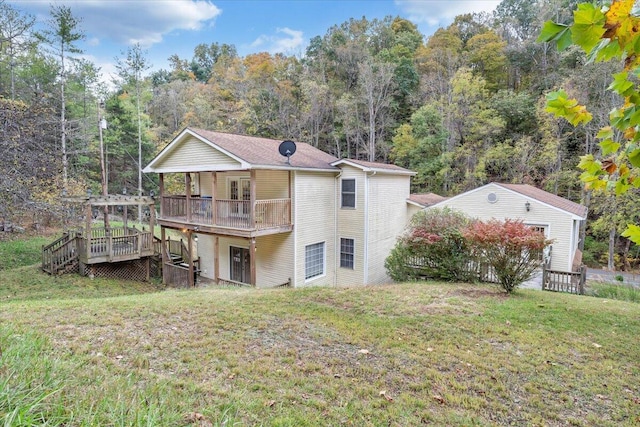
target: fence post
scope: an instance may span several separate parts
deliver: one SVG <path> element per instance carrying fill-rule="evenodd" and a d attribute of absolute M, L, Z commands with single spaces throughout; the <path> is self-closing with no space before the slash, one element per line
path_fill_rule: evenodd
<path fill-rule="evenodd" d="M 580 276 L 579 289 L 580 295 L 584 295 L 585 294 L 585 290 L 586 276 L 587 268 L 583 263 L 580 268 Z"/>
<path fill-rule="evenodd" d="M 547 276 L 548 275 L 547 268 L 547 264 L 545 263 L 543 263 L 542 270 L 543 268 L 542 277 L 542 290 L 546 290 Z"/>

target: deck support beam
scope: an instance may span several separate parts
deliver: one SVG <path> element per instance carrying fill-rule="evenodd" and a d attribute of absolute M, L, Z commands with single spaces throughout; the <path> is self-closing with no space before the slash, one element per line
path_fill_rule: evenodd
<path fill-rule="evenodd" d="M 251 168 L 250 173 L 250 206 L 251 204 L 250 212 L 250 216 L 249 223 L 251 228 L 255 227 L 256 222 L 255 221 L 256 199 L 256 170 Z M 253 257 L 253 251 L 252 254 Z"/>
<path fill-rule="evenodd" d="M 251 237 L 250 242 L 250 250 L 249 254 L 250 266 L 250 282 L 251 286 L 256 287 L 256 250 L 256 239 Z"/>
<path fill-rule="evenodd" d="M 217 198 L 217 173 L 216 171 L 212 171 L 212 193 L 211 191 L 212 197 L 212 207 L 211 205 L 212 213 L 212 223 L 215 224 L 217 223 L 217 206 L 216 202 Z"/>
<path fill-rule="evenodd" d="M 191 197 L 191 176 L 189 172 L 185 173 L 185 184 L 186 206 L 186 214 L 187 222 L 191 224 L 191 205 L 190 201 Z"/>
<path fill-rule="evenodd" d="M 217 235 L 215 236 L 214 249 L 214 274 L 215 284 L 219 284 L 220 271 L 219 264 L 219 236 Z"/>

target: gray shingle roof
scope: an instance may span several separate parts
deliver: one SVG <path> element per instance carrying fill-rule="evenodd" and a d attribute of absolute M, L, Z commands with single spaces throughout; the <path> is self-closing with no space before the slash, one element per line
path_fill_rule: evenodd
<path fill-rule="evenodd" d="M 494 183 L 494 184 L 544 203 L 574 214 L 584 218 L 587 216 L 587 207 L 535 187 L 527 184 L 514 184 Z"/>
<path fill-rule="evenodd" d="M 282 140 L 210 131 L 196 128 L 187 128 L 192 132 L 238 157 L 254 166 L 264 166 L 289 167 L 286 157 L 280 155 L 278 148 Z M 303 168 L 337 170 L 331 163 L 336 162 L 337 158 L 306 143 L 296 142 L 297 148 L 295 154 L 290 157 L 291 168 Z"/>
<path fill-rule="evenodd" d="M 415 193 L 410 195 L 408 200 L 426 207 L 433 205 L 447 199 L 447 197 L 441 196 L 434 193 L 423 193 L 421 194 Z"/>

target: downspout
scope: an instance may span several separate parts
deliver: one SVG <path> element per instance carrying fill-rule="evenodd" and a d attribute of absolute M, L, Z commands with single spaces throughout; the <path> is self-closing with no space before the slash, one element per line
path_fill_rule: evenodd
<path fill-rule="evenodd" d="M 292 287 L 297 288 L 298 251 L 298 236 L 296 224 L 298 223 L 297 218 L 298 207 L 297 192 L 297 175 L 295 171 L 289 170 L 289 173 L 293 180 L 289 179 L 290 191 L 292 190 L 293 199 L 291 200 L 292 210 L 292 220 L 294 225 L 293 230 L 294 241 L 293 244 L 294 245 L 293 252 L 293 268 Z"/>
<path fill-rule="evenodd" d="M 342 168 L 335 178 L 334 185 L 334 247 L 334 274 L 333 285 L 337 288 L 337 282 L 338 260 L 338 256 L 340 248 L 339 245 L 338 218 L 338 206 L 340 202 L 339 179 L 341 178 L 343 172 Z"/>
<path fill-rule="evenodd" d="M 363 254 L 364 258 L 363 273 L 363 284 L 367 285 L 368 272 L 369 264 L 368 252 L 369 242 L 369 178 L 376 175 L 376 171 L 372 171 L 372 175 L 369 175 L 365 172 L 364 207 L 365 212 L 364 215 L 364 235 Z"/>

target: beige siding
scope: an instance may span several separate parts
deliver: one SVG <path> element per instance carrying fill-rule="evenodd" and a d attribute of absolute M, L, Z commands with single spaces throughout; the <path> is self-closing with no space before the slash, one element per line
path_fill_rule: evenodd
<path fill-rule="evenodd" d="M 387 283 L 392 280 L 387 276 L 384 264 L 385 260 L 396 243 L 397 238 L 405 229 L 408 213 L 406 200 L 409 196 L 410 190 L 410 176 L 383 174 L 376 174 L 368 178 L 368 191 L 369 199 L 368 208 L 369 212 L 368 219 L 368 264 L 366 284 L 374 284 Z"/>
<path fill-rule="evenodd" d="M 549 238 L 555 240 L 552 244 L 552 260 L 551 269 L 566 271 L 570 270 L 572 259 L 572 248 L 573 220 L 570 214 L 494 185 L 490 185 L 437 204 L 439 207 L 446 206 L 465 212 L 470 216 L 485 220 L 493 218 L 503 220 L 507 218 L 514 219 L 519 219 L 528 224 L 547 226 L 549 231 Z M 487 197 L 489 193 L 495 193 L 498 200 L 494 203 L 489 203 Z M 530 211 L 526 212 L 525 205 L 526 200 L 530 202 L 531 206 Z"/>
<path fill-rule="evenodd" d="M 264 288 L 273 287 L 287 283 L 293 276 L 293 233 L 288 233 L 260 237 L 256 239 L 256 250 L 255 254 L 257 287 Z M 198 252 L 201 262 L 201 275 L 215 281 L 214 252 L 215 236 L 200 234 L 198 241 Z M 226 237 L 219 237 L 219 256 L 220 278 L 229 280 L 230 276 L 230 246 L 249 248 L 249 239 Z"/>
<path fill-rule="evenodd" d="M 337 277 L 336 284 L 339 286 L 352 285 L 361 285 L 365 283 L 365 230 L 365 208 L 366 204 L 365 189 L 365 184 L 366 174 L 360 169 L 345 165 L 343 166 L 341 175 L 336 184 L 336 204 L 338 208 L 337 216 L 338 218 L 338 233 L 336 237 L 336 261 Z M 356 208 L 341 208 L 341 200 L 340 181 L 343 179 L 356 179 Z M 354 239 L 354 269 L 340 268 L 340 238 L 347 238 Z"/>
<path fill-rule="evenodd" d="M 413 216 L 418 212 L 424 209 L 423 207 L 414 205 L 414 204 L 407 203 L 407 224 L 408 224 Z"/>
<path fill-rule="evenodd" d="M 201 276 L 215 281 L 214 254 L 215 237 L 211 235 L 199 234 L 198 233 L 197 252 L 200 259 Z"/>
<path fill-rule="evenodd" d="M 289 171 L 265 170 L 256 170 L 256 177 L 257 184 L 256 189 L 256 194 L 257 200 L 280 199 L 289 198 Z"/>
<path fill-rule="evenodd" d="M 194 137 L 189 137 L 173 149 L 171 155 L 164 158 L 162 162 L 155 166 L 158 168 L 172 168 L 179 170 L 189 168 L 191 171 L 194 165 L 202 165 L 201 170 L 211 170 L 215 165 L 230 166 L 239 166 L 239 162 L 224 154 Z"/>
<path fill-rule="evenodd" d="M 261 288 L 267 288 L 281 285 L 293 280 L 294 266 L 294 238 L 293 233 L 278 234 L 265 236 L 256 239 L 256 276 L 257 286 Z"/>
<path fill-rule="evenodd" d="M 257 200 L 280 199 L 289 198 L 289 182 L 288 171 L 281 171 L 259 170 L 256 173 L 256 192 Z M 227 199 L 229 196 L 229 182 L 230 178 L 250 178 L 250 173 L 247 171 L 236 171 L 232 172 L 217 172 L 216 183 L 217 199 Z M 212 196 L 212 172 L 203 172 L 199 174 L 200 178 L 199 186 L 200 194 L 207 196 Z"/>
<path fill-rule="evenodd" d="M 294 287 L 328 285 L 334 284 L 335 267 L 336 263 L 335 252 L 335 187 L 336 183 L 335 174 L 331 173 L 313 173 L 302 171 L 296 171 L 294 175 L 294 219 L 295 241 L 295 259 L 292 261 L 295 265 Z M 325 241 L 325 264 L 324 275 L 305 281 L 305 246 Z"/>

